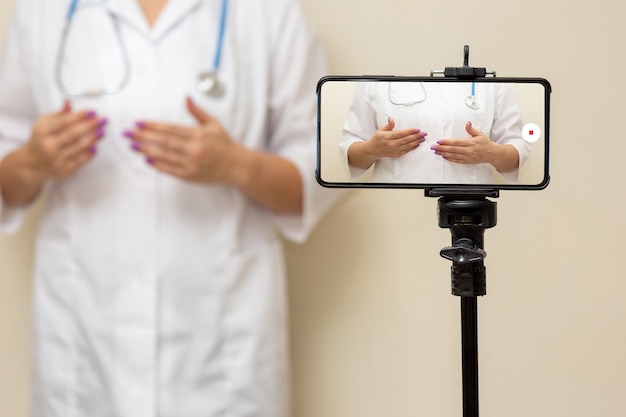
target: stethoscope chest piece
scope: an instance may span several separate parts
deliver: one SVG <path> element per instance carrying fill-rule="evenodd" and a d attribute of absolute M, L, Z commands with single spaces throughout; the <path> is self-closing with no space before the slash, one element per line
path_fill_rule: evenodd
<path fill-rule="evenodd" d="M 198 81 L 198 90 L 202 93 L 207 95 L 211 97 L 218 98 L 223 96 L 225 91 L 224 84 L 220 80 L 216 71 L 205 71 L 199 74 Z"/>
<path fill-rule="evenodd" d="M 474 110 L 478 110 L 480 108 L 480 104 L 476 98 L 476 96 L 474 95 L 469 95 L 471 96 L 467 96 L 465 100 L 465 104 L 470 108 Z"/>

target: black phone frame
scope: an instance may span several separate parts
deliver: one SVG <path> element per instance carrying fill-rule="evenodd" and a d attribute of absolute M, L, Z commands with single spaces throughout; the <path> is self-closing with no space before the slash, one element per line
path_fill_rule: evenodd
<path fill-rule="evenodd" d="M 317 103 L 317 136 L 316 141 L 317 153 L 315 173 L 317 181 L 321 186 L 329 188 L 399 189 L 424 189 L 427 196 L 434 196 L 453 193 L 461 195 L 490 193 L 494 196 L 498 196 L 500 190 L 541 190 L 546 188 L 550 181 L 550 102 L 552 90 L 551 84 L 547 79 L 539 77 L 480 77 L 476 78 L 441 76 L 407 76 L 385 75 L 327 75 L 319 79 L 316 87 Z M 331 81 L 372 82 L 449 82 L 453 83 L 458 82 L 468 83 L 468 80 L 480 83 L 515 83 L 540 84 L 544 86 L 544 129 L 543 133 L 544 151 L 544 176 L 541 182 L 537 184 L 464 184 L 403 183 L 351 182 L 325 182 L 321 177 L 321 90 L 324 83 Z"/>

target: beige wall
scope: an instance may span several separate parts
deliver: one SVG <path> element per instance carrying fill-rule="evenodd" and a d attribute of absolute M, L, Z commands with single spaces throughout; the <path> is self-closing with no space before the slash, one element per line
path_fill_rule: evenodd
<path fill-rule="evenodd" d="M 626 2 L 614 0 L 574 3 L 563 0 L 495 1 L 303 0 L 313 22 L 319 27 L 328 49 L 332 73 L 426 75 L 432 70 L 461 64 L 463 44 L 471 45 L 470 64 L 496 70 L 500 76 L 541 76 L 552 82 L 552 184 L 541 192 L 503 192 L 498 201 L 498 226 L 486 231 L 487 297 L 479 298 L 480 403 L 482 416 L 616 417 L 623 414 L 626 379 L 626 284 L 623 254 L 626 218 L 623 214 L 626 195 L 626 142 L 621 131 L 626 109 L 626 82 L 622 81 L 626 58 L 621 42 L 626 36 Z M 450 294 L 450 263 L 439 257 L 439 250 L 450 243 L 450 233 L 437 227 L 436 200 L 425 198 L 420 191 L 383 190 L 350 192 L 303 245 L 288 244 L 292 335 L 297 417 L 461 416 L 460 312 L 458 299 Z M 0 416 L 23 417 L 27 411 L 28 291 L 33 229 L 35 216 L 18 236 L 0 238 Z M 0 17 L 3 24 L 13 0 L 1 0 Z"/>

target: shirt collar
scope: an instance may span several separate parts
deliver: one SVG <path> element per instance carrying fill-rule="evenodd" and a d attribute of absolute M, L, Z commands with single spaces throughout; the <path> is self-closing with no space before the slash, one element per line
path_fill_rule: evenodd
<path fill-rule="evenodd" d="M 152 28 L 149 27 L 140 6 L 136 1 L 122 0 L 108 0 L 106 3 L 108 9 L 118 19 L 132 26 L 141 33 L 155 40 L 162 36 L 200 5 L 203 0 L 168 0 L 160 15 Z"/>

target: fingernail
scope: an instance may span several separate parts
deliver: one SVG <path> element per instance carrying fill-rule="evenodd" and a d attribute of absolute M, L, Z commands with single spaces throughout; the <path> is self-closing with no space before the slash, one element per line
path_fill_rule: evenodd
<path fill-rule="evenodd" d="M 416 134 L 421 132 L 421 130 L 419 129 L 415 129 L 414 132 Z"/>
<path fill-rule="evenodd" d="M 88 118 L 92 118 L 96 116 L 96 112 L 94 111 L 89 111 L 86 113 L 86 117 Z"/>
<path fill-rule="evenodd" d="M 442 143 L 443 145 L 442 141 L 437 141 L 437 144 L 441 145 Z"/>
<path fill-rule="evenodd" d="M 437 146 L 433 145 L 430 149 L 434 151 L 438 150 L 437 149 Z"/>
<path fill-rule="evenodd" d="M 103 127 L 99 127 L 96 132 L 96 139 L 100 139 L 105 135 L 105 131 Z"/>
<path fill-rule="evenodd" d="M 146 127 L 146 123 L 142 121 L 139 121 L 135 123 L 135 126 L 141 129 L 145 128 Z"/>
<path fill-rule="evenodd" d="M 150 158 L 146 158 L 146 163 L 150 164 L 148 165 L 153 165 L 155 161 L 153 160 L 155 159 Z"/>
<path fill-rule="evenodd" d="M 426 139 L 423 137 L 422 136 L 419 140 L 419 143 L 421 143 L 425 142 Z"/>
<path fill-rule="evenodd" d="M 136 151 L 139 151 L 140 149 L 140 144 L 137 142 L 133 141 L 131 144 L 131 148 Z"/>
<path fill-rule="evenodd" d="M 441 153 L 442 152 L 438 151 L 433 152 L 437 155 L 441 155 Z"/>
<path fill-rule="evenodd" d="M 97 152 L 97 148 L 96 146 L 92 146 L 89 150 L 89 152 L 93 155 L 95 155 Z"/>
<path fill-rule="evenodd" d="M 108 123 L 108 119 L 106 118 L 100 118 L 97 123 L 98 126 L 100 127 L 104 126 Z"/>
<path fill-rule="evenodd" d="M 130 130 L 127 130 L 123 132 L 123 136 L 127 138 L 134 138 L 135 135 L 134 132 Z"/>

